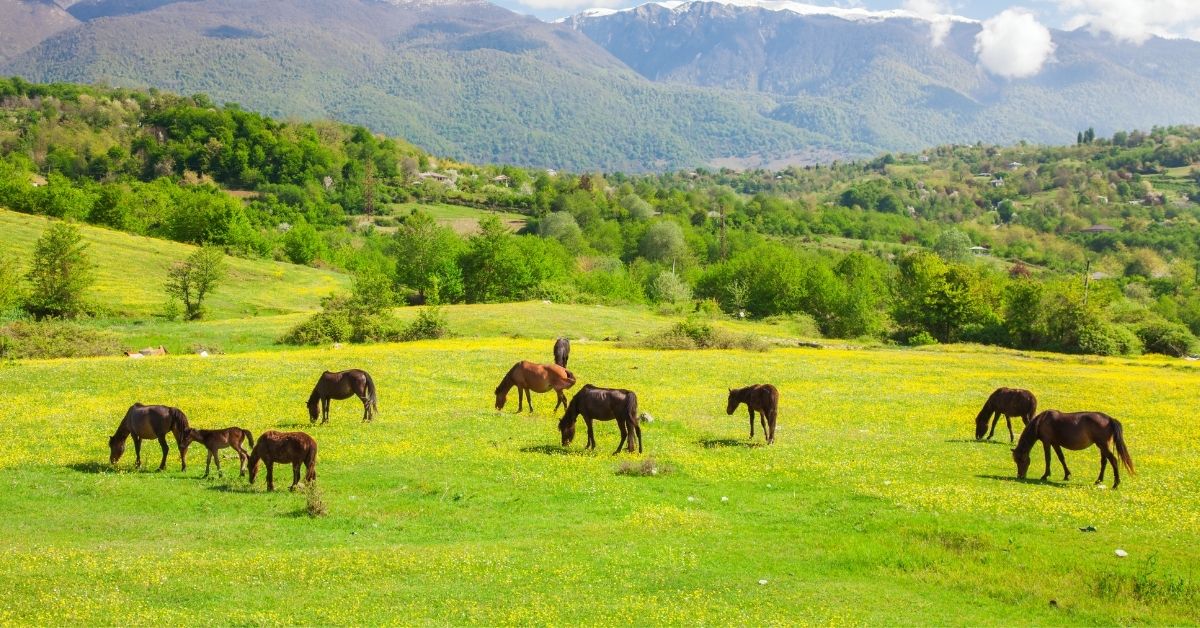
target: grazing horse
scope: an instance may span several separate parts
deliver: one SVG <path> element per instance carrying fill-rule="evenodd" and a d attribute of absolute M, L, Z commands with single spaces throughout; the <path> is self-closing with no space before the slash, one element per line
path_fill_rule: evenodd
<path fill-rule="evenodd" d="M 277 462 L 282 463 L 291 463 L 293 467 L 293 483 L 290 487 L 293 491 L 300 481 L 300 467 L 303 462 L 306 469 L 305 482 L 310 483 L 316 480 L 316 466 L 317 444 L 311 436 L 302 432 L 281 432 L 270 430 L 261 434 L 258 441 L 254 446 L 249 457 L 249 483 L 254 484 L 260 460 L 265 464 L 268 491 L 274 491 L 273 476 L 273 464 Z"/>
<path fill-rule="evenodd" d="M 772 384 L 759 384 L 737 389 L 729 389 L 727 404 L 727 414 L 732 415 L 741 403 L 745 403 L 749 411 L 750 439 L 754 439 L 755 415 L 756 409 L 760 414 L 760 419 L 767 444 L 774 443 L 779 395 L 778 391 Z"/>
<path fill-rule="evenodd" d="M 223 429 L 208 430 L 191 428 L 185 431 L 183 442 L 181 446 L 185 456 L 189 445 L 193 442 L 201 442 L 207 450 L 205 478 L 209 476 L 211 463 L 215 460 L 219 476 L 221 473 L 218 450 L 228 447 L 234 449 L 239 458 L 239 465 L 240 475 L 244 475 L 246 465 L 249 455 L 242 446 L 243 439 L 253 448 L 254 443 L 251 433 L 247 430 L 236 426 Z"/>
<path fill-rule="evenodd" d="M 523 411 L 524 400 L 528 400 L 529 412 L 533 412 L 531 392 L 544 393 L 553 389 L 557 395 L 558 401 L 554 409 L 556 412 L 560 405 L 566 407 L 567 401 L 563 390 L 573 387 L 576 382 L 575 375 L 560 365 L 542 365 L 527 361 L 522 361 L 517 363 L 508 371 L 495 390 L 495 408 L 500 411 L 505 406 L 508 392 L 515 386 L 518 390 L 519 412 Z"/>
<path fill-rule="evenodd" d="M 559 366 L 566 368 L 569 357 L 570 349 L 570 343 L 568 339 L 564 337 L 561 337 L 556 340 L 553 351 L 554 357 L 554 363 Z"/>
<path fill-rule="evenodd" d="M 1041 480 L 1049 478 L 1051 464 L 1050 451 L 1052 446 L 1064 470 L 1064 482 L 1071 476 L 1060 447 L 1081 451 L 1095 444 L 1101 453 L 1101 469 L 1096 484 L 1102 483 L 1107 464 L 1111 463 L 1114 477 L 1113 488 L 1118 488 L 1120 481 L 1117 455 L 1130 473 L 1135 473 L 1132 460 L 1123 437 L 1123 427 L 1119 421 L 1100 412 L 1085 412 L 1065 413 L 1054 410 L 1048 410 L 1036 416 L 1024 429 L 1016 447 L 1012 449 L 1012 457 L 1017 466 L 1018 477 L 1024 479 L 1030 464 L 1030 452 L 1036 441 L 1042 441 L 1045 457 L 1045 472 Z M 1115 444 L 1117 456 L 1110 449 L 1110 440 Z"/>
<path fill-rule="evenodd" d="M 1010 443 L 1014 437 L 1011 420 L 1011 416 L 1020 416 L 1027 426 L 1036 413 L 1037 401 L 1033 393 L 1027 390 L 1001 387 L 995 390 L 989 397 L 977 416 L 975 438 L 979 440 L 983 439 L 988 426 L 988 418 L 992 417 L 991 430 L 987 435 L 988 440 L 992 439 L 1000 416 L 1004 414 L 1010 434 Z"/>
<path fill-rule="evenodd" d="M 577 419 L 582 414 L 587 425 L 588 439 L 585 449 L 594 449 L 596 445 L 593 428 L 593 421 L 615 420 L 620 431 L 621 439 L 613 455 L 620 452 L 622 445 L 628 444 L 628 451 L 632 454 L 636 438 L 638 454 L 642 452 L 643 440 L 639 423 L 637 395 L 630 390 L 601 388 L 588 384 L 575 394 L 558 426 L 562 437 L 562 447 L 568 447 L 574 439 Z"/>
<path fill-rule="evenodd" d="M 189 428 L 188 419 L 182 411 L 173 407 L 135 403 L 130 407 L 113 435 L 109 438 L 110 454 L 110 463 L 115 465 L 123 455 L 127 438 L 132 437 L 137 458 L 136 466 L 141 467 L 140 449 L 143 439 L 157 439 L 162 449 L 162 459 L 158 470 L 165 468 L 169 448 L 166 441 L 166 434 L 172 433 L 180 450 L 181 469 L 186 471 L 186 446 L 182 441 L 184 432 Z"/>
<path fill-rule="evenodd" d="M 307 403 L 311 423 L 316 424 L 318 417 L 318 403 L 322 419 L 322 424 L 327 423 L 329 419 L 330 400 L 343 400 L 357 395 L 364 407 L 363 422 L 371 422 L 378 411 L 376 388 L 372 378 L 366 371 L 355 369 L 338 372 L 326 371 L 321 375 L 313 389 Z"/>

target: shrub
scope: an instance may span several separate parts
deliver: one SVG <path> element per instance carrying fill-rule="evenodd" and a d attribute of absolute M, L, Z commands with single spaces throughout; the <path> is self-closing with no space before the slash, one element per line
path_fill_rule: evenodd
<path fill-rule="evenodd" d="M 411 341 L 442 338 L 450 335 L 446 319 L 440 307 L 436 306 L 429 306 L 422 309 L 418 314 L 417 318 L 403 330 L 400 340 Z"/>
<path fill-rule="evenodd" d="M 1077 346 L 1076 350 L 1081 353 L 1105 356 L 1129 355 L 1140 353 L 1142 349 L 1142 343 L 1139 339 L 1131 330 L 1124 326 L 1110 323 L 1100 320 L 1091 320 L 1078 328 Z"/>
<path fill-rule="evenodd" d="M 306 504 L 306 512 L 310 517 L 315 518 L 327 515 L 328 509 L 323 497 L 323 493 L 315 481 L 305 484 Z"/>
<path fill-rule="evenodd" d="M 905 344 L 912 346 L 925 346 L 938 344 L 938 340 L 932 336 L 929 332 L 923 330 L 911 335 L 906 339 Z"/>
<path fill-rule="evenodd" d="M 675 470 L 673 465 L 666 463 L 659 463 L 653 456 L 649 456 L 640 461 L 624 461 L 619 465 L 615 471 L 616 475 L 631 476 L 659 476 L 671 473 Z"/>
<path fill-rule="evenodd" d="M 702 349 L 740 349 L 754 351 L 767 351 L 770 345 L 761 337 L 751 334 L 739 335 L 717 328 L 698 320 L 685 320 L 668 329 L 649 336 L 642 340 L 640 345 L 647 348 L 667 350 Z"/>
<path fill-rule="evenodd" d="M 1144 351 L 1151 353 L 1157 353 L 1175 357 L 1182 357 L 1187 355 L 1195 348 L 1197 339 L 1186 326 L 1181 324 L 1164 321 L 1152 321 L 1141 325 L 1137 329 L 1137 335 L 1144 344 Z"/>
<path fill-rule="evenodd" d="M 164 288 L 170 299 L 179 301 L 183 307 L 183 315 L 186 320 L 198 320 L 204 315 L 204 301 L 208 294 L 214 290 L 226 274 L 223 252 L 214 247 L 206 246 L 198 249 L 185 260 L 174 263 L 168 272 L 168 280 Z"/>
<path fill-rule="evenodd" d="M 120 355 L 123 346 L 118 337 L 108 332 L 100 331 L 61 321 L 44 321 L 40 322 L 16 321 L 0 327 L 0 358 L 15 359 L 72 358 Z"/>
<path fill-rule="evenodd" d="M 32 266 L 26 275 L 32 290 L 25 304 L 26 309 L 37 318 L 54 317 L 76 317 L 85 313 L 84 294 L 94 281 L 93 265 L 86 251 L 87 246 L 78 228 L 68 223 L 54 222 L 36 242 Z"/>

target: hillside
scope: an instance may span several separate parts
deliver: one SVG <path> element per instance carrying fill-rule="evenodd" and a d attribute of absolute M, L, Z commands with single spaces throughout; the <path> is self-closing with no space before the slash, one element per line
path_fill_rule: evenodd
<path fill-rule="evenodd" d="M 11 514 L 0 570 L 1 620 L 4 624 L 103 624 L 115 617 L 156 624 L 190 623 L 207 616 L 236 624 L 470 624 L 967 624 L 971 625 L 1188 624 L 1195 616 L 1200 541 L 1194 476 L 1200 457 L 1196 439 L 1171 418 L 1192 405 L 1200 377 L 1195 367 L 1152 360 L 1099 360 L 997 352 L 778 350 L 767 353 L 630 350 L 586 343 L 574 347 L 570 365 L 582 382 L 630 388 L 655 421 L 643 425 L 644 454 L 609 456 L 619 437 L 611 421 L 596 423 L 597 453 L 583 452 L 583 435 L 562 449 L 551 395 L 535 395 L 533 415 L 492 409 L 492 388 L 514 360 L 549 358 L 550 342 L 494 337 L 230 356 L 36 361 L 0 368 L 0 385 L 8 392 L 0 423 L 11 444 L 0 450 L 0 509 Z M 176 404 L 196 427 L 244 426 L 257 438 L 267 429 L 307 431 L 318 441 L 317 485 L 326 516 L 309 517 L 304 492 L 288 493 L 289 466 L 275 467 L 276 493 L 265 493 L 262 468 L 253 486 L 238 476 L 236 457 L 223 450 L 223 476 L 203 480 L 204 450 L 193 444 L 183 473 L 173 443 L 165 472 L 154 472 L 160 449 L 150 440 L 141 451 L 149 469 L 134 471 L 132 446 L 114 469 L 104 443 L 132 400 Z M 1000 384 L 1030 387 L 1045 407 L 1099 408 L 1122 420 L 1138 474 L 1123 473 L 1119 489 L 1092 487 L 1099 466 L 1095 450 L 1065 453 L 1074 475 L 1065 483 L 1056 459 L 1050 482 L 1042 482 L 1039 450 L 1027 481 L 1017 480 L 1007 441 L 973 442 L 973 418 L 987 393 Z M 349 367 L 369 369 L 379 386 L 380 416 L 364 426 L 356 401 L 333 402 L 329 425 L 310 427 L 302 405 L 317 373 Z M 745 411 L 725 415 L 726 387 L 765 380 L 782 391 L 777 441 L 769 447 L 748 439 Z M 75 426 L 44 439 L 46 424 Z"/>
<path fill-rule="evenodd" d="M 96 268 L 96 283 L 91 292 L 93 300 L 105 311 L 116 317 L 149 318 L 163 313 L 166 300 L 162 287 L 165 283 L 170 265 L 187 257 L 195 247 L 159 239 L 137 236 L 101 228 L 83 226 L 82 231 Z M 315 309 L 321 297 L 348 286 L 348 277 L 338 273 L 284 263 L 228 257 L 229 273 L 225 283 L 208 301 L 210 319 L 233 319 L 305 312 Z M 26 215 L 0 209 L 0 248 L 18 259 L 27 259 L 48 221 L 45 217 Z"/>

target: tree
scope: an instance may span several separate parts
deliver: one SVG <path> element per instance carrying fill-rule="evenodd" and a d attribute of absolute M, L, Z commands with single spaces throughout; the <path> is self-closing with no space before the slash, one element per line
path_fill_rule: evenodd
<path fill-rule="evenodd" d="M 682 229 L 679 224 L 666 220 L 653 223 L 642 237 L 639 243 L 639 251 L 642 256 L 651 261 L 670 262 L 684 259 L 687 255 L 687 247 Z"/>
<path fill-rule="evenodd" d="M 970 257 L 970 249 L 972 243 L 968 235 L 956 228 L 951 228 L 942 232 L 934 246 L 934 250 L 942 259 L 950 262 L 963 261 Z"/>
<path fill-rule="evenodd" d="M 583 251 L 586 247 L 582 232 L 575 218 L 569 213 L 561 211 L 550 213 L 538 222 L 538 234 L 543 237 L 557 240 L 561 243 L 570 251 L 577 254 Z"/>
<path fill-rule="evenodd" d="M 443 302 L 456 302 L 463 298 L 463 275 L 458 261 L 463 249 L 463 241 L 450 229 L 438 224 L 431 214 L 416 209 L 403 218 L 393 239 L 397 260 L 395 274 L 395 284 L 415 290 L 426 300 L 432 283 L 436 278 L 440 297 Z"/>
<path fill-rule="evenodd" d="M 320 253 L 322 241 L 317 230 L 305 221 L 300 221 L 291 228 L 283 238 L 283 249 L 288 258 L 292 263 L 306 265 L 311 263 Z"/>
<path fill-rule="evenodd" d="M 17 259 L 6 254 L 0 254 L 0 316 L 17 308 L 23 304 L 25 296 L 23 290 L 23 284 Z"/>
<path fill-rule="evenodd" d="M 692 295 L 691 287 L 673 271 L 667 270 L 658 274 L 649 284 L 646 291 L 649 298 L 654 302 L 667 303 L 677 303 L 690 300 Z"/>
<path fill-rule="evenodd" d="M 176 262 L 169 270 L 165 289 L 169 297 L 179 300 L 183 304 L 185 320 L 196 320 L 202 317 L 204 312 L 203 306 L 205 298 L 215 289 L 226 273 L 223 252 L 215 247 L 200 247 L 184 261 Z"/>
<path fill-rule="evenodd" d="M 56 317 L 75 317 L 83 314 L 86 308 L 84 299 L 86 291 L 94 282 L 93 265 L 87 254 L 87 244 L 76 226 L 63 222 L 54 222 L 42 235 L 36 243 L 32 266 L 26 276 L 32 289 L 24 308 L 37 318 Z"/>

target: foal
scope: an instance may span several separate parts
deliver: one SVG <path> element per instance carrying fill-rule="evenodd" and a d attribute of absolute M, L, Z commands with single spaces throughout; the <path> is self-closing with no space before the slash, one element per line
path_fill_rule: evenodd
<path fill-rule="evenodd" d="M 300 467 L 303 462 L 306 469 L 305 482 L 310 483 L 316 480 L 316 467 L 317 444 L 311 436 L 302 432 L 281 432 L 270 430 L 261 434 L 249 457 L 249 483 L 254 484 L 260 460 L 266 464 L 266 478 L 268 491 L 274 491 L 273 476 L 273 464 L 277 462 L 284 463 L 291 463 L 293 467 L 293 483 L 290 487 L 293 491 L 300 481 Z"/>
<path fill-rule="evenodd" d="M 760 414 L 760 419 L 767 444 L 772 444 L 774 440 L 779 396 L 778 390 L 771 384 L 759 384 L 737 389 L 729 389 L 727 404 L 727 414 L 732 415 L 740 404 L 745 403 L 749 411 L 750 439 L 754 439 L 755 415 L 756 409 Z"/>
<path fill-rule="evenodd" d="M 251 433 L 247 430 L 236 426 L 223 429 L 211 430 L 190 428 L 184 434 L 184 439 L 181 447 L 184 457 L 190 444 L 197 441 L 203 444 L 207 450 L 205 478 L 209 476 L 211 463 L 215 460 L 219 476 L 222 474 L 220 467 L 219 450 L 228 447 L 233 449 L 238 454 L 240 475 L 244 475 L 249 455 L 242 446 L 243 439 L 253 448 L 254 443 Z"/>
<path fill-rule="evenodd" d="M 1101 412 L 1085 412 L 1065 413 L 1050 409 L 1037 415 L 1025 428 L 1012 454 L 1020 478 L 1025 479 L 1030 463 L 1030 452 L 1036 441 L 1041 441 L 1044 449 L 1045 459 L 1045 473 L 1040 479 L 1044 481 L 1049 477 L 1051 464 L 1050 451 L 1053 448 L 1064 469 L 1064 482 L 1071 477 L 1060 447 L 1074 450 L 1082 450 L 1094 445 L 1101 451 L 1101 469 L 1096 484 L 1102 483 L 1107 464 L 1111 463 L 1114 477 L 1113 488 L 1117 488 L 1120 484 L 1118 457 L 1130 473 L 1135 473 L 1132 460 L 1123 437 L 1123 427 L 1119 421 Z M 1110 441 L 1115 444 L 1116 456 L 1110 448 Z"/>

